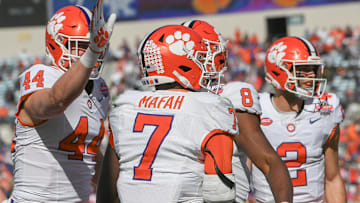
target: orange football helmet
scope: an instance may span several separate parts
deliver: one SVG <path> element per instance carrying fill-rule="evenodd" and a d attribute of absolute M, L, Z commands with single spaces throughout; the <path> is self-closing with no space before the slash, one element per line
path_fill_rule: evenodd
<path fill-rule="evenodd" d="M 195 31 L 202 37 L 209 50 L 211 51 L 210 54 L 211 59 L 207 65 L 210 65 L 210 69 L 216 71 L 220 73 L 226 71 L 227 49 L 227 41 L 225 41 L 221 35 L 213 26 L 206 22 L 201 20 L 191 20 L 189 21 L 183 22 L 182 25 L 192 28 Z"/>
<path fill-rule="evenodd" d="M 75 63 L 76 60 L 80 58 L 79 49 L 80 47 L 86 49 L 89 44 L 89 39 L 90 35 L 89 31 L 92 14 L 90 10 L 84 7 L 80 6 L 75 6 L 71 5 L 62 8 L 57 11 L 48 22 L 46 28 L 46 53 L 51 59 L 53 64 L 65 71 L 71 67 L 72 63 Z M 101 69 L 105 55 L 106 55 L 107 51 L 99 57 L 98 61 L 93 69 L 90 79 L 96 79 L 100 77 Z M 74 54 L 70 53 L 72 49 L 76 53 Z"/>
<path fill-rule="evenodd" d="M 211 80 L 213 76 L 213 72 L 209 72 L 205 64 L 207 64 L 209 59 L 207 56 L 208 50 L 200 35 L 190 28 L 180 25 L 166 25 L 155 30 L 146 37 L 139 46 L 138 53 L 139 61 L 143 76 L 142 81 L 143 85 L 148 86 L 153 86 L 163 84 L 176 82 L 185 88 L 196 90 L 204 88 L 210 90 Z"/>
<path fill-rule="evenodd" d="M 265 65 L 266 75 L 265 79 L 278 89 L 282 89 L 295 94 L 301 98 L 317 98 L 322 96 L 325 91 L 327 81 L 324 74 L 324 64 L 321 60 L 318 52 L 315 46 L 313 45 L 307 40 L 300 37 L 283 37 L 274 42 L 267 51 L 265 61 Z M 303 66 L 308 65 L 316 67 L 314 71 L 316 77 L 304 77 L 304 75 L 299 73 L 296 66 Z M 311 81 L 313 85 L 309 88 L 303 88 L 300 84 L 301 81 Z"/>

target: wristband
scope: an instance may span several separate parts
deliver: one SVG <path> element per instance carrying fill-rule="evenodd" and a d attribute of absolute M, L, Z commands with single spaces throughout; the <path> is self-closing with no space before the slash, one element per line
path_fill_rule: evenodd
<path fill-rule="evenodd" d="M 87 49 L 84 54 L 80 57 L 80 61 L 82 64 L 83 65 L 87 68 L 91 68 L 92 69 L 96 63 L 98 59 L 99 55 L 100 57 L 100 52 L 99 54 L 95 53 L 94 52 L 89 49 L 91 48 L 87 48 Z"/>

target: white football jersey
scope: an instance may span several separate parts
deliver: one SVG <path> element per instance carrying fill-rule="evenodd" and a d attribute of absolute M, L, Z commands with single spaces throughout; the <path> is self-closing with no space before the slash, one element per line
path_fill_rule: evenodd
<path fill-rule="evenodd" d="M 280 112 L 274 108 L 270 93 L 260 93 L 260 103 L 262 108 L 261 123 L 261 127 L 265 135 L 278 154 L 287 165 L 294 188 L 294 195 L 293 202 L 325 202 L 324 197 L 325 163 L 323 150 L 323 146 L 333 133 L 334 128 L 343 120 L 344 116 L 339 100 L 334 94 L 326 94 L 327 100 L 311 99 L 306 100 L 302 111 L 298 116 L 296 112 Z M 255 197 L 260 202 L 274 202 L 273 196 L 264 176 L 258 168 L 253 165 L 252 175 L 255 191 Z"/>
<path fill-rule="evenodd" d="M 12 157 L 14 164 L 14 190 L 11 198 L 16 202 L 77 202 L 82 201 L 87 202 L 90 193 L 91 185 L 91 179 L 94 174 L 95 156 L 100 146 L 101 141 L 104 135 L 104 121 L 107 116 L 111 101 L 107 86 L 103 79 L 94 80 L 93 91 L 89 96 L 84 89 L 81 94 L 63 113 L 36 126 L 29 126 L 22 123 L 18 118 L 15 120 L 16 130 L 12 148 Z M 65 72 L 57 68 L 43 65 L 35 65 L 20 75 L 20 103 L 31 94 L 36 91 L 45 88 L 51 88 L 54 84 Z"/>
<path fill-rule="evenodd" d="M 119 158 L 120 172 L 117 182 L 117 189 L 121 202 L 132 203 L 160 203 L 181 202 L 186 201 L 203 202 L 202 195 L 202 183 L 204 172 L 204 155 L 202 151 L 208 139 L 213 135 L 219 133 L 237 135 L 238 131 L 236 118 L 231 104 L 227 99 L 205 92 L 161 91 L 148 91 L 144 92 L 128 90 L 117 99 L 109 115 L 109 119 L 113 135 L 115 150 Z"/>
<path fill-rule="evenodd" d="M 238 111 L 243 111 L 259 115 L 261 114 L 261 110 L 259 100 L 259 96 L 257 92 L 254 87 L 250 84 L 242 82 L 230 82 L 223 86 L 220 96 L 228 98 L 234 106 L 234 109 Z M 233 173 L 235 174 L 236 186 L 236 202 L 239 203 L 245 202 L 248 198 L 248 195 L 250 191 L 250 172 L 246 164 L 247 155 L 241 148 L 237 148 L 234 142 L 233 165 Z"/>

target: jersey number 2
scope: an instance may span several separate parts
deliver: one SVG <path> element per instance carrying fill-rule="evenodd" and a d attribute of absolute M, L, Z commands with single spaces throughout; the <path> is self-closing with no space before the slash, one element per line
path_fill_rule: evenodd
<path fill-rule="evenodd" d="M 134 175 L 133 179 L 138 180 L 146 180 L 150 181 L 152 176 L 152 167 L 151 167 L 155 160 L 158 151 L 164 139 L 167 135 L 171 128 L 173 119 L 173 116 L 164 115 L 160 115 L 146 114 L 138 113 L 135 122 L 133 132 L 139 133 L 143 132 L 144 126 L 148 125 L 152 126 L 156 126 L 155 130 L 154 130 L 149 139 L 140 161 L 139 165 L 134 167 Z"/>
<path fill-rule="evenodd" d="M 283 143 L 278 147 L 277 152 L 280 157 L 286 157 L 286 152 L 296 152 L 297 154 L 297 159 L 295 160 L 284 160 L 284 164 L 285 163 L 287 167 L 299 167 L 304 163 L 306 162 L 306 149 L 304 145 L 298 142 L 294 142 L 296 143 Z M 292 178 L 292 183 L 294 187 L 297 186 L 303 186 L 307 185 L 306 174 L 306 170 L 297 170 L 297 176 L 296 178 Z"/>

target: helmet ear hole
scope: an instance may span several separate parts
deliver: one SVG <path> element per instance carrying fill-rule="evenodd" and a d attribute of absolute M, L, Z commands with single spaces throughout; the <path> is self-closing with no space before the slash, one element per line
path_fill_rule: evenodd
<path fill-rule="evenodd" d="M 55 48 L 50 42 L 49 44 L 50 48 L 53 50 L 55 50 Z"/>
<path fill-rule="evenodd" d="M 159 42 L 162 42 L 163 44 L 164 34 L 159 38 Z"/>
<path fill-rule="evenodd" d="M 183 65 L 180 65 L 179 68 L 185 72 L 187 72 L 191 70 L 191 68 Z"/>
<path fill-rule="evenodd" d="M 272 71 L 272 72 L 274 75 L 279 76 L 281 74 L 275 71 Z"/>

